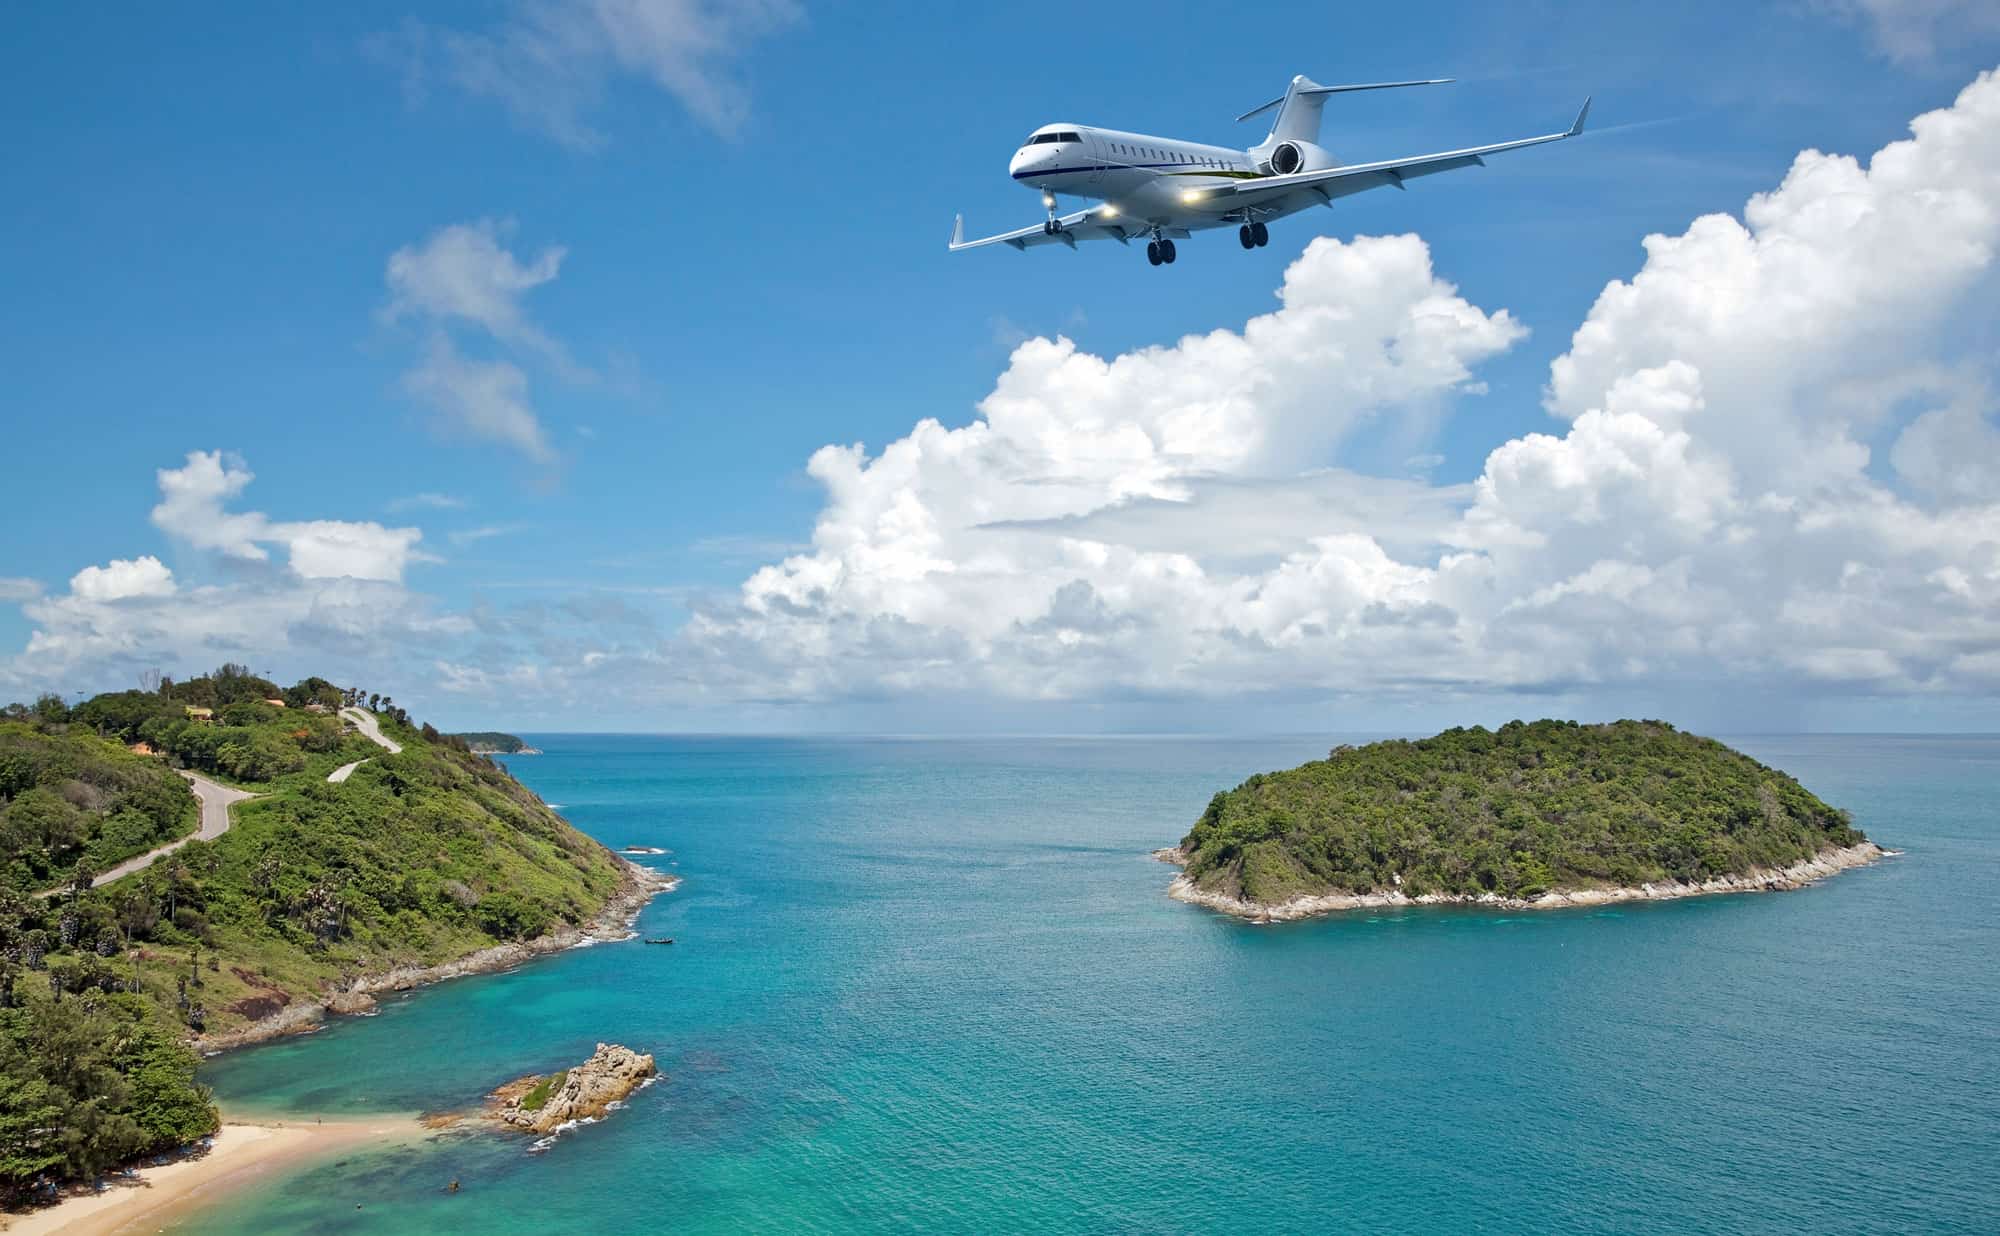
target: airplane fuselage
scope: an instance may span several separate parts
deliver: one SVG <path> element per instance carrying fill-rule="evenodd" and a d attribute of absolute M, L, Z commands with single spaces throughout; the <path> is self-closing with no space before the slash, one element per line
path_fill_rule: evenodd
<path fill-rule="evenodd" d="M 1040 128 L 1015 152 L 1008 169 L 1013 180 L 1043 192 L 1104 202 L 1119 215 L 1138 221 L 1188 228 L 1222 225 L 1222 211 L 1203 211 L 1187 201 L 1187 194 L 1265 175 L 1250 151 L 1082 125 L 1056 124 Z"/>

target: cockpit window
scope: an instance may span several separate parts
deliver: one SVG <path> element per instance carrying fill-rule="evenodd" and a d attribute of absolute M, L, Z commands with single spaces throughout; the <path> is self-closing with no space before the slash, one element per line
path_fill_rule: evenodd
<path fill-rule="evenodd" d="M 1042 133 L 1031 136 L 1026 145 L 1072 142 L 1081 142 L 1080 133 L 1070 131 Z"/>

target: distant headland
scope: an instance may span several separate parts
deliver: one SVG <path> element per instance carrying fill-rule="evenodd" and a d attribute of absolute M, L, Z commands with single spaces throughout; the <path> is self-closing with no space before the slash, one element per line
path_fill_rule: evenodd
<path fill-rule="evenodd" d="M 501 732 L 471 732 L 451 735 L 466 743 L 472 754 L 487 755 L 542 755 L 540 750 L 529 745 L 517 736 Z"/>
<path fill-rule="evenodd" d="M 1441 904 L 1544 908 L 1798 887 L 1888 854 L 1854 827 L 1847 812 L 1829 806 L 1790 777 L 1718 742 L 1654 721 L 1624 721 L 1603 725 L 1518 720 L 1496 730 L 1457 728 L 1426 739 L 1337 747 L 1324 759 L 1288 771 L 1255 775 L 1233 790 L 1217 794 L 1180 844 L 1155 855 L 1185 868 L 1169 889 L 1177 899 L 1257 920 L 1290 919 L 1354 908 Z"/>

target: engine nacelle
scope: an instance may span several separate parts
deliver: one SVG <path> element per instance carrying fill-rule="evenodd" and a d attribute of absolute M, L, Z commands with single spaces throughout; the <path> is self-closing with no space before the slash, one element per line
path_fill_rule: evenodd
<path fill-rule="evenodd" d="M 1337 165 L 1335 158 L 1328 152 L 1314 144 L 1294 139 L 1278 142 L 1260 161 L 1260 169 L 1268 174 L 1285 176 L 1297 173 L 1328 169 Z"/>

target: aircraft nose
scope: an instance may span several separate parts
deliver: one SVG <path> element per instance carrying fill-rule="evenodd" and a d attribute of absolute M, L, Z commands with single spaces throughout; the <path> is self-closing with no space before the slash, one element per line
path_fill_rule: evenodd
<path fill-rule="evenodd" d="M 1028 166 L 1030 159 L 1030 153 L 1026 148 L 1017 151 L 1010 161 L 1009 168 L 1010 176 L 1018 177 Z"/>

